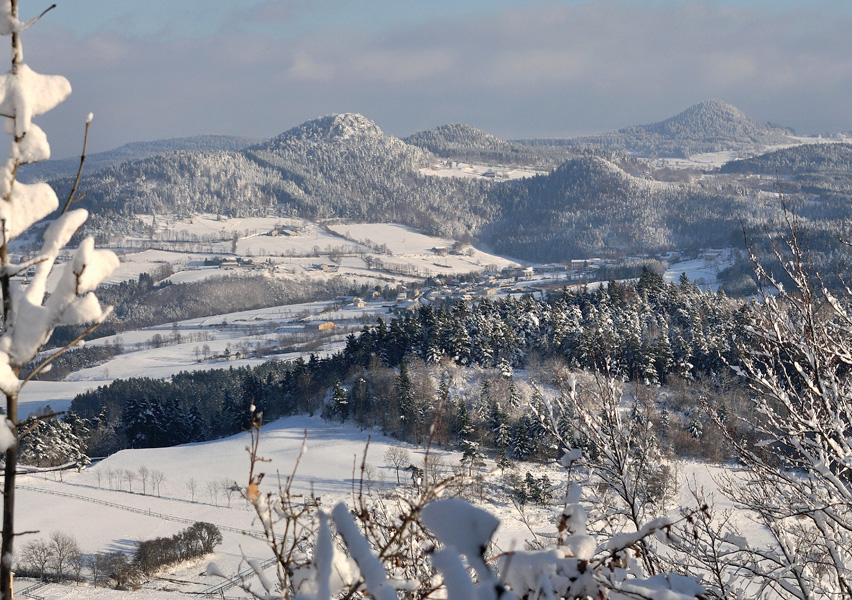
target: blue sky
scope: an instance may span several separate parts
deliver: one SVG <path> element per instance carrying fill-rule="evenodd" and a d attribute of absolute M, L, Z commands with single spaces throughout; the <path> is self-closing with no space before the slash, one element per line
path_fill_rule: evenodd
<path fill-rule="evenodd" d="M 361 112 L 389 133 L 401 136 L 449 122 L 464 122 L 505 138 L 571 136 L 662 120 L 704 99 L 717 98 L 730 102 L 760 121 L 773 121 L 808 133 L 852 130 L 852 35 L 852 3 L 833 0 L 673 1 L 382 0 L 57 0 L 58 6 L 24 36 L 25 58 L 37 72 L 62 74 L 70 79 L 75 92 L 65 104 L 41 119 L 58 158 L 75 154 L 86 113 L 95 112 L 91 151 L 110 149 L 127 142 L 214 133 L 268 138 L 311 118 L 334 112 Z M 21 6 L 24 18 L 40 11 L 39 0 L 29 0 Z"/>

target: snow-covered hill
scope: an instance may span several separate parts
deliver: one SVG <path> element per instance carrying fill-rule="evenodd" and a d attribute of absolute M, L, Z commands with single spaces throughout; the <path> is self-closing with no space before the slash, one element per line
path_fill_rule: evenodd
<path fill-rule="evenodd" d="M 698 154 L 726 151 L 735 151 L 755 153 L 763 151 L 770 146 L 796 143 L 791 131 L 775 125 L 759 123 L 735 107 L 721 100 L 708 100 L 692 106 L 677 115 L 656 123 L 627 127 L 614 132 L 562 141 L 567 145 L 575 147 L 594 147 L 628 152 L 646 157 L 671 157 L 686 158 Z"/>

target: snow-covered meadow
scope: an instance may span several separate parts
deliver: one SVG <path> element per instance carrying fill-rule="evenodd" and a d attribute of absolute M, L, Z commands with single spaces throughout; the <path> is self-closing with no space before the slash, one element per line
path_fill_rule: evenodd
<path fill-rule="evenodd" d="M 491 179 L 501 181 L 509 181 L 531 177 L 543 174 L 547 172 L 528 167 L 508 166 L 504 167 L 454 161 L 449 160 L 418 170 L 421 175 L 444 177 L 456 177 L 474 179 Z"/>
<path fill-rule="evenodd" d="M 122 451 L 80 472 L 65 472 L 60 479 L 54 472 L 20 477 L 19 520 L 21 528 L 46 534 L 59 529 L 76 537 L 85 553 L 120 550 L 130 552 L 138 541 L 175 534 L 193 521 L 204 521 L 223 527 L 224 541 L 212 558 L 225 573 L 234 574 L 246 567 L 242 558 L 269 559 L 271 554 L 262 541 L 234 530 L 260 534 L 262 529 L 249 505 L 235 494 L 227 498 L 220 484 L 247 486 L 249 469 L 249 433 L 219 440 L 170 448 Z M 328 509 L 340 502 L 351 502 L 360 482 L 360 465 L 366 451 L 368 470 L 367 486 L 378 491 L 390 491 L 396 484 L 396 471 L 383 457 L 390 446 L 403 447 L 410 453 L 412 463 L 423 462 L 424 450 L 356 427 L 304 416 L 283 419 L 263 426 L 259 453 L 266 461 L 260 467 L 267 473 L 262 491 L 275 491 L 284 478 L 292 474 L 304 440 L 306 446 L 292 487 L 295 494 L 315 494 Z M 178 595 L 198 593 L 222 580 L 203 574 L 204 565 L 195 563 L 178 567 L 143 587 L 145 598 L 174 598 Z M 496 539 L 507 549 L 519 546 L 526 532 L 510 502 L 504 496 L 486 505 L 505 522 Z M 125 593 L 72 585 L 54 585 L 38 590 L 43 598 L 125 598 Z M 156 496 L 149 481 L 144 495 L 140 479 L 132 483 L 133 492 L 121 474 L 144 466 L 166 475 Z M 448 467 L 458 463 L 459 454 L 438 450 Z M 412 486 L 408 473 L 402 473 L 403 486 Z M 32 582 L 19 580 L 21 590 Z"/>
<path fill-rule="evenodd" d="M 245 433 L 224 439 L 169 448 L 122 451 L 80 472 L 65 472 L 60 479 L 54 472 L 21 476 L 18 519 L 22 530 L 37 531 L 36 538 L 58 530 L 74 535 L 84 553 L 133 549 L 138 541 L 175 534 L 196 520 L 220 525 L 224 540 L 212 556 L 164 570 L 136 593 L 153 600 L 169 600 L 197 594 L 221 583 L 223 579 L 205 573 L 206 562 L 213 560 L 225 574 L 234 575 L 247 568 L 244 558 L 267 560 L 272 556 L 265 543 L 254 537 L 263 530 L 250 506 L 235 493 L 228 499 L 221 484 L 248 485 L 250 434 Z M 404 444 L 375 432 L 299 415 L 266 424 L 262 429 L 259 454 L 267 461 L 260 466 L 266 474 L 262 491 L 273 491 L 292 473 L 304 441 L 306 447 L 294 479 L 293 492 L 318 496 L 326 510 L 342 501 L 352 505 L 353 495 L 358 493 L 361 461 L 367 451 L 367 486 L 377 491 L 389 491 L 396 486 L 396 470 L 383 458 L 389 446 L 403 447 L 410 453 L 412 464 L 423 461 L 424 449 Z M 495 536 L 498 551 L 523 549 L 524 541 L 533 537 L 507 494 L 499 493 L 476 503 L 501 521 Z M 123 599 L 133 594 L 84 585 L 52 584 L 37 591 L 40 598 Z M 684 487 L 681 502 L 690 505 L 686 483 L 714 491 L 721 468 L 687 461 L 678 467 Z M 527 507 L 523 515 L 533 532 L 545 538 L 552 536 L 561 505 L 558 501 L 550 508 Z M 149 480 L 144 495 L 139 477 L 130 485 L 123 473 L 136 472 L 141 466 L 164 473 L 158 496 Z M 527 465 L 517 467 L 547 474 L 558 484 L 561 473 L 557 466 Z M 485 477 L 498 488 L 502 476 L 493 464 Z M 447 466 L 458 463 L 459 453 L 438 451 Z M 22 591 L 36 582 L 18 579 L 18 589 Z M 402 486 L 412 486 L 407 473 L 403 473 Z"/>
<path fill-rule="evenodd" d="M 151 237 L 117 240 L 114 244 L 122 263 L 109 281 L 118 282 L 152 270 L 167 262 L 175 272 L 167 279 L 175 284 L 238 273 L 262 272 L 281 279 L 298 280 L 302 279 L 319 280 L 341 277 L 358 285 L 371 283 L 404 284 L 430 276 L 449 276 L 519 265 L 516 261 L 484 252 L 467 245 L 461 252 L 450 252 L 455 240 L 424 235 L 402 225 L 335 222 L 321 224 L 303 219 L 271 217 L 243 218 L 220 218 L 213 215 L 197 215 L 187 219 L 155 218 L 149 215 L 140 217 L 151 229 Z M 240 259 L 240 265 L 210 266 L 209 261 L 216 258 Z"/>

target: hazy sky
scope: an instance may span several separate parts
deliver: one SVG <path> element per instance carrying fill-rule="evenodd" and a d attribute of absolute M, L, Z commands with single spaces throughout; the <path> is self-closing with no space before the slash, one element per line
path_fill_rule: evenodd
<path fill-rule="evenodd" d="M 663 120 L 704 99 L 717 98 L 730 102 L 760 121 L 772 121 L 808 133 L 852 130 L 852 2 L 827 0 L 651 1 L 411 0 L 56 0 L 59 6 L 23 36 L 25 59 L 36 72 L 62 74 L 70 79 L 75 93 L 59 108 L 41 118 L 57 158 L 78 154 L 85 114 L 95 112 L 90 151 L 106 150 L 128 142 L 213 133 L 269 138 L 311 118 L 335 112 L 361 112 L 392 135 L 403 136 L 445 123 L 464 122 L 504 138 L 572 136 Z M 31 17 L 50 4 L 51 0 L 22 2 L 22 17 Z"/>

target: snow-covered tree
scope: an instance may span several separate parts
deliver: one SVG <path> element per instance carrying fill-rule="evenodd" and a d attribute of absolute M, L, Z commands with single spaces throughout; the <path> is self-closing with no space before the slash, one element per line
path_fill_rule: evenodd
<path fill-rule="evenodd" d="M 741 347 L 741 367 L 736 369 L 752 388 L 757 416 L 752 424 L 760 441 L 752 446 L 730 432 L 721 414 L 710 413 L 734 446 L 746 473 L 729 479 L 726 491 L 738 504 L 754 513 L 770 536 L 768 544 L 729 535 L 726 551 L 734 568 L 746 569 L 754 580 L 780 597 L 804 599 L 848 598 L 852 596 L 852 418 L 852 310 L 852 288 L 839 298 L 823 287 L 808 264 L 799 222 L 787 213 L 789 232 L 785 244 L 776 248 L 776 259 L 793 288 L 786 289 L 754 259 L 758 276 L 766 292 L 760 296 L 758 309 L 748 328 L 753 340 Z"/>
<path fill-rule="evenodd" d="M 348 417 L 349 411 L 349 401 L 347 392 L 342 386 L 339 379 L 337 377 L 334 382 L 331 399 L 331 411 L 333 416 L 343 421 Z"/>
<path fill-rule="evenodd" d="M 0 35 L 11 36 L 11 69 L 0 77 L 0 115 L 5 116 L 5 132 L 12 138 L 7 159 L 0 167 L 0 287 L 3 322 L 0 338 L 0 389 L 6 398 L 6 423 L 0 429 L 0 448 L 5 454 L 4 504 L 1 556 L 13 556 L 14 545 L 15 475 L 17 469 L 18 395 L 25 382 L 18 378 L 21 368 L 32 360 L 47 341 L 56 325 L 101 322 L 108 313 L 100 305 L 93 291 L 119 263 L 113 252 L 94 249 L 94 241 L 91 237 L 84 239 L 73 253 L 72 259 L 63 265 L 60 277 L 48 296 L 47 280 L 55 265 L 59 253 L 88 217 L 87 210 L 69 208 L 75 192 L 45 231 L 40 251 L 22 261 L 13 255 L 11 244 L 33 225 L 60 209 L 59 198 L 45 182 L 26 185 L 15 180 L 20 165 L 49 159 L 50 151 L 45 133 L 32 122 L 32 118 L 52 109 L 70 94 L 70 84 L 64 77 L 38 74 L 24 63 L 20 34 L 37 21 L 39 17 L 26 22 L 19 20 L 18 0 L 3 0 L 0 4 Z M 0 594 L 4 598 L 12 598 L 11 579 L 12 560 L 3 559 L 0 563 Z M 31 267 L 36 270 L 28 285 L 23 286 L 14 276 Z"/>

